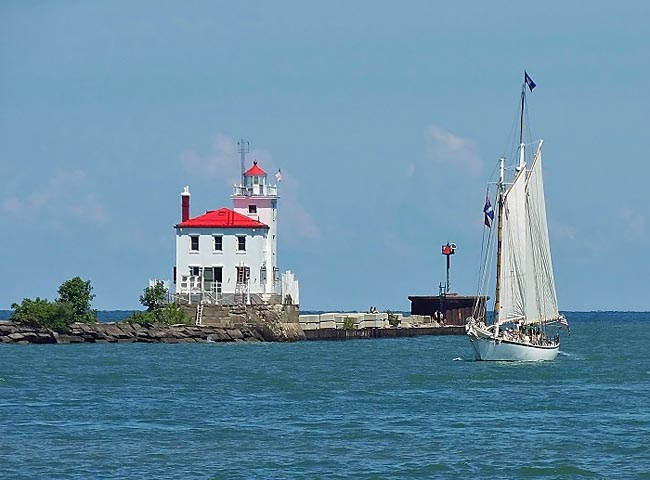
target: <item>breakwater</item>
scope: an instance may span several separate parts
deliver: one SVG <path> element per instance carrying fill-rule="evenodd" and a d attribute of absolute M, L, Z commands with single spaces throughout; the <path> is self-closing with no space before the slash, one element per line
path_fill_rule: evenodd
<path fill-rule="evenodd" d="M 88 343 L 188 343 L 215 342 L 253 342 L 282 340 L 271 334 L 268 329 L 256 328 L 222 328 L 210 326 L 176 325 L 171 326 L 161 325 L 143 325 L 135 323 L 97 323 L 93 324 L 77 323 L 73 324 L 68 332 L 57 332 L 47 328 L 17 324 L 13 322 L 0 322 L 0 343 L 7 344 L 55 344 Z"/>
<path fill-rule="evenodd" d="M 304 330 L 305 335 L 307 340 L 343 340 L 360 339 L 383 338 L 391 338 L 412 337 L 424 335 L 465 335 L 465 326 L 444 326 L 442 327 L 421 327 L 403 328 L 399 327 L 393 328 L 373 328 L 351 329 L 324 328 L 308 330 Z"/>
<path fill-rule="evenodd" d="M 300 315 L 300 324 L 307 340 L 337 340 L 410 337 L 425 335 L 465 335 L 465 325 L 448 325 L 442 319 L 436 320 L 430 316 L 412 315 L 407 317 L 400 313 L 388 312 L 362 313 L 356 312 L 331 312 Z"/>
<path fill-rule="evenodd" d="M 194 321 L 195 325 L 153 325 L 125 322 L 103 323 L 73 323 L 67 332 L 57 332 L 47 328 L 20 324 L 10 321 L 0 321 L 0 343 L 28 344 L 33 343 L 47 344 L 66 343 L 177 343 L 257 341 L 276 342 L 304 340 L 305 336 L 298 321 L 299 311 L 297 306 L 287 305 L 243 305 L 227 306 L 200 305 L 183 307 L 188 317 Z"/>

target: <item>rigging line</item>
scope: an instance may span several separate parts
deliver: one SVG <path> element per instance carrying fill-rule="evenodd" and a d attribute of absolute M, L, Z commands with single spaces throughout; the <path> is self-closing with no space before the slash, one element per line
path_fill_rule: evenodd
<path fill-rule="evenodd" d="M 510 143 L 509 148 L 510 148 L 509 153 L 513 153 L 513 145 L 516 140 L 516 132 L 519 124 L 520 118 L 520 110 L 521 106 L 520 97 L 518 97 L 515 105 L 513 118 L 512 123 L 507 135 L 505 144 L 508 149 L 508 139 L 510 139 Z M 506 157 L 506 153 L 504 150 L 503 156 L 507 158 L 511 157 Z"/>
<path fill-rule="evenodd" d="M 494 252 L 494 237 L 495 223 L 492 221 L 492 228 L 487 229 L 483 228 L 478 276 L 477 277 L 477 288 L 476 292 L 478 297 L 482 294 L 486 294 L 492 270 L 492 264 L 489 260 L 492 256 Z M 479 298 L 474 303 L 473 314 L 475 318 L 478 316 L 479 304 L 481 303 Z M 495 197 L 494 201 L 496 205 L 497 200 L 498 189 L 495 193 Z M 489 183 L 486 195 L 489 199 Z"/>
<path fill-rule="evenodd" d="M 482 276 L 484 269 L 484 253 L 487 248 L 486 241 L 486 235 L 485 228 L 483 228 L 481 247 L 480 256 L 479 267 L 477 287 L 477 296 L 480 294 L 482 281 Z"/>
<path fill-rule="evenodd" d="M 481 259 L 479 265 L 479 271 L 477 289 L 477 297 L 479 297 L 487 291 L 486 285 L 488 281 L 491 270 L 491 264 L 488 260 L 491 256 L 494 235 L 492 229 L 486 232 L 487 228 L 483 228 L 483 239 L 481 243 Z M 475 319 L 478 315 L 479 305 L 481 303 L 480 298 L 477 298 L 474 305 L 473 312 Z"/>
<path fill-rule="evenodd" d="M 477 294 L 480 294 L 487 265 L 487 260 L 489 253 L 489 249 L 490 241 L 492 236 L 490 231 L 485 231 L 487 230 L 484 226 L 482 236 L 481 248 L 478 277 Z"/>
<path fill-rule="evenodd" d="M 488 178 L 488 192 L 489 190 L 489 185 L 493 183 L 496 183 L 491 180 L 495 177 L 496 172 L 499 170 L 500 160 L 498 160 L 495 164 L 493 169 L 489 177 Z"/>
<path fill-rule="evenodd" d="M 477 284 L 476 291 L 476 295 L 477 297 L 474 303 L 472 311 L 472 315 L 475 319 L 477 316 L 479 300 L 480 295 L 482 286 L 482 277 L 485 269 L 484 266 L 485 264 L 483 260 L 484 256 L 484 252 L 487 247 L 485 238 L 486 236 L 485 228 L 484 228 L 482 241 L 481 244 L 481 249 Z"/>
<path fill-rule="evenodd" d="M 482 272 L 479 276 L 479 283 L 477 297 L 485 294 L 487 290 L 486 286 L 491 270 L 491 262 L 487 261 L 490 256 L 493 242 L 492 241 L 493 235 L 490 231 L 488 234 L 488 239 L 485 248 L 485 260 L 481 262 L 482 267 L 481 268 Z M 474 304 L 472 313 L 475 319 L 479 317 L 479 311 L 481 303 L 483 303 L 480 298 L 477 298 Z"/>
<path fill-rule="evenodd" d="M 484 280 L 483 290 L 486 297 L 489 290 L 490 281 L 493 277 L 495 272 L 496 264 L 495 262 L 489 261 L 487 264 L 487 268 L 485 273 Z M 497 244 L 496 240 L 497 234 L 491 231 L 491 241 L 489 245 L 489 249 L 488 254 L 490 259 L 496 257 Z M 487 298 L 485 301 L 487 307 Z M 487 309 L 486 314 L 487 316 Z"/>
<path fill-rule="evenodd" d="M 483 263 L 485 259 L 484 255 L 487 249 L 486 242 L 486 229 L 487 228 L 483 227 L 482 235 L 481 248 L 479 260 L 479 269 L 478 276 L 477 293 L 480 292 L 482 273 L 484 269 L 484 263 Z M 489 198 L 489 183 L 488 185 L 488 189 L 486 193 L 486 197 Z M 494 174 L 494 171 L 491 173 Z M 488 239 L 489 241 L 489 236 Z"/>

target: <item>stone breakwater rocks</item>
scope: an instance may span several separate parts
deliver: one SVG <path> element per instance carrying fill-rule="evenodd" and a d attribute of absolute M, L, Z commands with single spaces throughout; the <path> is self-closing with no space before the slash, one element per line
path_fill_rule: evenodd
<path fill-rule="evenodd" d="M 260 328 L 221 328 L 209 326 L 176 325 L 172 326 L 158 325 L 145 325 L 125 323 L 100 323 L 92 324 L 76 323 L 72 324 L 70 331 L 65 333 L 55 332 L 47 328 L 26 326 L 12 322 L 0 322 L 0 343 L 9 344 L 104 343 L 190 343 L 213 342 L 248 342 L 273 341 L 265 337 L 265 332 Z"/>

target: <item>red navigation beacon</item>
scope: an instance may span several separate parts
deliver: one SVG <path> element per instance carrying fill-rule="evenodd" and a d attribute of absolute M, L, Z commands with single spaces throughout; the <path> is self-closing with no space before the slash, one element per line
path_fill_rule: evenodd
<path fill-rule="evenodd" d="M 451 243 L 450 245 L 449 241 L 447 244 L 442 246 L 442 254 L 448 256 L 452 255 L 454 254 L 457 247 L 455 243 Z"/>

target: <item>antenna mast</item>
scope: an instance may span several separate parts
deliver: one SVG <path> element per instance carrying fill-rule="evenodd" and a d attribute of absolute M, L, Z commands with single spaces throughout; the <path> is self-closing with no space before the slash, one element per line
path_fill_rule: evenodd
<path fill-rule="evenodd" d="M 242 139 L 237 143 L 238 147 L 238 153 L 240 153 L 241 163 L 241 184 L 243 188 L 245 185 L 245 155 L 250 152 L 250 145 L 248 141 Z"/>

